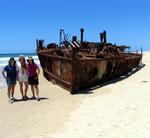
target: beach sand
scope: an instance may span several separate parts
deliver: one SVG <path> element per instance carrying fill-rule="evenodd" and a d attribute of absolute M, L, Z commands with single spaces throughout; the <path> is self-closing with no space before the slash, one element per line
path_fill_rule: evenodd
<path fill-rule="evenodd" d="M 133 73 L 113 80 L 99 86 L 97 86 L 97 89 L 91 89 L 87 90 L 90 94 L 78 94 L 72 95 L 67 91 L 49 82 L 43 77 L 41 72 L 40 81 L 40 97 L 42 98 L 40 102 L 36 101 L 37 100 L 19 101 L 9 105 L 6 92 L 6 88 L 0 90 L 0 137 L 3 138 L 150 138 L 150 90 L 150 52 L 145 52 L 143 58 L 142 63 L 146 65 L 140 69 L 136 72 L 131 72 Z M 21 98 L 19 88 L 17 83 L 15 92 L 15 96 L 17 99 Z M 31 97 L 31 93 L 30 88 L 28 92 L 29 97 Z"/>

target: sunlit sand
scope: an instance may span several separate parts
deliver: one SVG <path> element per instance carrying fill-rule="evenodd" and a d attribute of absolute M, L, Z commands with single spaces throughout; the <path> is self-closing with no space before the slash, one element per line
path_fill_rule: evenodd
<path fill-rule="evenodd" d="M 96 86 L 96 89 L 87 90 L 90 94 L 85 94 L 83 93 L 72 95 L 67 91 L 63 89 L 56 85 L 54 85 L 46 80 L 41 73 L 40 80 L 40 93 L 41 101 L 39 102 L 35 100 L 22 101 L 18 100 L 12 104 L 9 104 L 7 99 L 6 88 L 0 89 L 0 137 L 5 138 L 114 138 L 149 138 L 150 136 L 149 129 L 150 131 L 150 94 L 149 90 L 150 86 L 150 52 L 145 52 L 143 58 L 142 63 L 146 65 L 141 68 L 127 75 L 108 82 L 99 86 Z M 18 84 L 17 84 L 15 92 L 15 97 L 19 100 L 21 97 Z M 29 88 L 28 96 L 31 97 L 31 92 Z"/>

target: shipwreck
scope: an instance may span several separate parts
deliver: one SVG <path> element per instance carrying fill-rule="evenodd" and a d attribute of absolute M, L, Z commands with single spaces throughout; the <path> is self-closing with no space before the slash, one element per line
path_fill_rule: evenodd
<path fill-rule="evenodd" d="M 77 40 L 77 36 L 73 36 L 71 41 L 69 39 L 69 35 L 65 33 L 63 29 L 60 30 L 59 39 L 59 44 L 51 43 L 46 46 L 45 47 L 44 40 L 38 39 L 36 41 L 37 49 L 36 51 L 40 61 L 41 66 L 43 70 L 43 74 L 46 79 L 55 83 L 69 91 L 73 94 L 79 91 L 96 85 L 119 76 L 120 76 L 129 72 L 140 64 L 142 57 L 142 53 L 129 52 L 130 47 L 125 45 L 119 46 L 115 44 L 107 43 L 106 36 L 106 30 L 99 34 L 99 42 L 92 42 L 84 41 L 84 30 L 82 27 L 80 30 L 81 33 L 80 40 L 81 41 Z"/>

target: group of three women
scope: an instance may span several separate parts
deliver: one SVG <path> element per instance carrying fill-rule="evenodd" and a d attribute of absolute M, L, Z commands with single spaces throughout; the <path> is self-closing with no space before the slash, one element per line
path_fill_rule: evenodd
<path fill-rule="evenodd" d="M 34 64 L 34 59 L 32 57 L 28 57 L 27 61 L 28 63 L 27 65 L 26 60 L 24 56 L 22 55 L 20 56 L 19 57 L 19 65 L 17 65 L 15 60 L 14 58 L 10 58 L 10 59 L 7 66 L 5 66 L 2 73 L 6 81 L 8 88 L 8 93 L 9 102 L 12 103 L 16 100 L 14 97 L 14 93 L 16 82 L 17 81 L 19 82 L 20 90 L 22 96 L 22 100 L 28 100 L 29 98 L 28 99 L 27 93 L 28 89 L 28 85 L 32 86 L 31 87 L 32 95 L 33 95 L 30 99 L 37 99 L 39 101 L 40 101 L 39 94 L 39 87 L 38 89 L 39 82 L 38 75 L 39 77 L 40 70 L 37 64 L 35 62 Z M 36 96 L 35 98 L 35 94 L 36 92 Z"/>

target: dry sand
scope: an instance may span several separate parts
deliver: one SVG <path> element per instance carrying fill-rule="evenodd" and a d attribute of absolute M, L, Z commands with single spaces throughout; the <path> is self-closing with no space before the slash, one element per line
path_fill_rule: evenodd
<path fill-rule="evenodd" d="M 70 95 L 68 92 L 57 86 L 52 84 L 46 80 L 44 78 L 41 73 L 40 80 L 40 95 L 43 99 L 39 102 L 35 100 L 21 101 L 16 102 L 12 104 L 8 104 L 6 93 L 6 89 L 0 89 L 0 138 L 150 138 L 150 89 L 150 52 L 144 52 L 143 62 L 145 66 L 135 73 L 133 73 L 128 77 L 124 79 L 119 78 L 108 82 L 106 86 L 105 84 L 99 86 L 95 89 L 88 90 L 92 94 L 82 94 Z M 15 92 L 15 97 L 19 99 L 21 96 L 19 90 L 18 83 Z M 31 91 L 29 90 L 27 95 L 31 96 Z"/>

